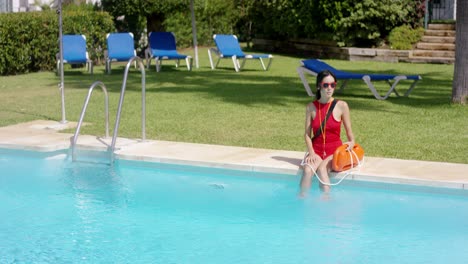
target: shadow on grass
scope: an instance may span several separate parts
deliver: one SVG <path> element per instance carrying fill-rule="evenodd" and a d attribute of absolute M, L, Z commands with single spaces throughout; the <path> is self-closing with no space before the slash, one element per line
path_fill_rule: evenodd
<path fill-rule="evenodd" d="M 271 104 L 281 104 L 285 97 L 302 102 L 307 101 L 304 91 L 296 78 L 272 76 L 269 72 L 261 70 L 256 71 L 250 69 L 241 73 L 236 73 L 233 69 L 227 68 L 223 68 L 212 71 L 206 68 L 201 68 L 190 72 L 185 69 L 176 69 L 168 67 L 163 69 L 159 73 L 151 69 L 146 71 L 146 93 L 201 93 L 211 96 L 216 97 L 228 102 L 242 104 L 268 103 Z M 96 80 L 102 80 L 110 93 L 120 93 L 123 80 L 123 73 L 124 69 L 117 69 L 112 71 L 112 75 L 101 74 L 99 77 L 96 73 L 93 81 L 89 77 L 84 81 L 82 76 L 66 76 L 68 87 L 72 87 L 75 89 L 88 89 L 92 82 Z M 128 75 L 126 91 L 141 91 L 141 73 L 133 68 Z M 89 85 L 83 86 L 82 84 L 89 80 Z"/>
<path fill-rule="evenodd" d="M 8 113 L 12 114 L 20 114 L 18 115 L 33 117 L 34 119 L 49 120 L 54 120 L 54 117 L 37 113 L 38 112 L 25 111 L 27 110 L 20 111 L 12 109 L 4 109 L 0 108 L 0 112 Z"/>
<path fill-rule="evenodd" d="M 282 105 L 286 102 L 293 102 L 304 105 L 314 98 L 308 97 L 294 67 L 285 69 L 284 74 L 279 74 L 278 70 L 272 71 L 263 71 L 258 61 L 247 61 L 248 68 L 237 74 L 228 62 L 215 70 L 206 65 L 189 72 L 183 64 L 177 68 L 170 64 L 163 65 L 160 72 L 156 72 L 154 67 L 145 68 L 146 82 L 146 92 L 155 94 L 162 93 L 198 93 L 220 99 L 226 102 L 244 105 L 263 104 Z M 364 82 L 360 80 L 350 80 L 343 93 L 337 93 L 336 97 L 346 101 L 353 108 L 376 111 L 387 111 L 381 107 L 387 104 L 393 104 L 417 107 L 436 107 L 442 105 L 446 105 L 450 102 L 451 88 L 451 80 L 441 80 L 441 72 L 424 72 L 424 73 L 409 97 L 397 97 L 393 94 L 385 101 L 376 100 Z M 112 74 L 105 74 L 103 69 L 96 67 L 93 75 L 86 73 L 85 68 L 78 71 L 65 72 L 65 83 L 68 88 L 81 89 L 88 89 L 94 81 L 102 81 L 110 93 L 120 93 L 122 86 L 125 66 L 120 65 L 113 65 Z M 370 70 L 361 65 L 352 64 L 348 62 L 349 71 L 382 74 L 394 74 L 417 75 L 417 72 L 408 72 L 412 65 L 405 65 L 400 69 Z M 141 91 L 141 72 L 132 66 L 128 75 L 126 91 Z M 397 87 L 400 94 L 404 94 L 413 81 L 401 81 Z M 390 86 L 385 82 L 374 82 L 377 90 L 384 95 Z M 309 84 L 314 87 L 316 79 L 312 76 L 308 76 Z M 387 64 L 387 68 L 395 65 Z M 344 61 L 339 63 L 345 65 Z"/>

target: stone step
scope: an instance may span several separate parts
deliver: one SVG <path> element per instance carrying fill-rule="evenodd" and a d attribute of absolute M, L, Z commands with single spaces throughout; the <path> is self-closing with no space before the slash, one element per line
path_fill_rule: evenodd
<path fill-rule="evenodd" d="M 423 36 L 421 40 L 421 42 L 434 43 L 455 43 L 455 37 L 449 37 L 431 36 Z"/>
<path fill-rule="evenodd" d="M 426 29 L 424 33 L 425 36 L 433 36 L 450 37 L 455 37 L 456 33 L 456 31 L 454 30 L 434 30 Z"/>
<path fill-rule="evenodd" d="M 435 30 L 455 30 L 455 24 L 428 24 L 428 28 L 426 29 Z"/>
<path fill-rule="evenodd" d="M 455 44 L 453 43 L 430 43 L 420 42 L 416 44 L 416 49 L 427 50 L 447 50 L 454 51 L 455 49 Z"/>
<path fill-rule="evenodd" d="M 413 50 L 412 52 L 412 56 L 417 57 L 441 57 L 454 58 L 455 56 L 455 51 L 449 51 L 431 50 Z"/>
<path fill-rule="evenodd" d="M 452 64 L 455 62 L 455 58 L 436 57 L 415 57 L 411 56 L 408 58 L 408 62 L 417 63 L 425 63 L 444 64 Z"/>

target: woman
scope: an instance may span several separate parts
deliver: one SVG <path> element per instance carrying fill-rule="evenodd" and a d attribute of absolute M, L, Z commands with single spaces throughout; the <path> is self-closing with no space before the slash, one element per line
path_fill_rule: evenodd
<path fill-rule="evenodd" d="M 332 98 L 338 81 L 332 72 L 326 70 L 321 72 L 317 75 L 316 88 L 316 100 L 308 104 L 306 108 L 305 133 L 305 142 L 308 150 L 302 164 L 304 170 L 300 185 L 300 196 L 305 196 L 310 188 L 312 179 L 315 173 L 322 181 L 321 187 L 324 192 L 329 192 L 330 188 L 329 174 L 334 151 L 343 144 L 340 138 L 341 127 L 341 123 L 343 123 L 348 140 L 345 144 L 348 144 L 348 148 L 352 149 L 354 145 L 354 137 L 351 127 L 350 111 L 346 102 Z M 321 126 L 326 118 L 326 124 Z"/>

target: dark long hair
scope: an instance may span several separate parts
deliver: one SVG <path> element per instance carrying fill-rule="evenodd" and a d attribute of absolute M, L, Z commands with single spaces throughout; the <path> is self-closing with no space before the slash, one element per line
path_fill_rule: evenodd
<path fill-rule="evenodd" d="M 332 76 L 334 78 L 335 82 L 337 82 L 337 78 L 336 77 L 331 71 L 327 70 L 324 70 L 319 73 L 318 74 L 316 80 L 316 98 L 318 101 L 321 97 L 320 88 L 320 84 L 323 80 L 325 78 L 328 76 Z"/>

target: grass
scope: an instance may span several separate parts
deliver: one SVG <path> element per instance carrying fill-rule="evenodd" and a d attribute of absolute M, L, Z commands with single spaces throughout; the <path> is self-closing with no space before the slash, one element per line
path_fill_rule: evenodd
<path fill-rule="evenodd" d="M 155 72 L 154 66 L 146 72 L 146 100 L 147 106 L 146 130 L 148 139 L 203 143 L 301 151 L 306 150 L 303 140 L 305 105 L 312 99 L 307 96 L 295 70 L 301 58 L 297 57 L 276 55 L 270 71 L 264 72 L 257 61 L 248 61 L 245 70 L 239 73 L 234 72 L 231 60 L 222 60 L 219 69 L 212 71 L 209 66 L 206 48 L 200 48 L 200 67 L 190 72 L 183 66 L 176 69 L 171 62 L 166 62 L 160 74 Z M 462 163 L 468 163 L 468 107 L 450 104 L 453 65 L 442 65 L 326 60 L 332 65 L 340 69 L 359 72 L 419 74 L 424 78 L 413 91 L 409 98 L 398 98 L 394 96 L 384 101 L 376 100 L 362 81 L 350 81 L 343 94 L 336 94 L 336 98 L 347 101 L 350 106 L 353 129 L 356 139 L 364 148 L 367 156 Z M 14 76 L 3 76 L 0 85 L 0 126 L 8 125 L 38 119 L 61 121 L 61 102 L 58 87 L 59 77 L 50 71 Z M 65 86 L 66 118 L 69 122 L 78 120 L 89 86 L 96 80 L 104 81 L 109 93 L 111 120 L 110 127 L 113 128 L 123 77 L 124 64 L 113 64 L 112 75 L 106 75 L 102 66 L 95 67 L 94 75 L 87 74 L 84 68 L 65 68 Z M 132 67 L 128 78 L 119 136 L 134 138 L 141 138 L 141 74 Z M 82 134 L 104 135 L 104 94 L 96 88 L 91 99 L 85 119 L 90 125 L 83 127 Z M 382 91 L 389 88 L 386 83 L 381 82 L 376 85 Z M 409 86 L 409 82 L 399 84 L 400 91 Z"/>

